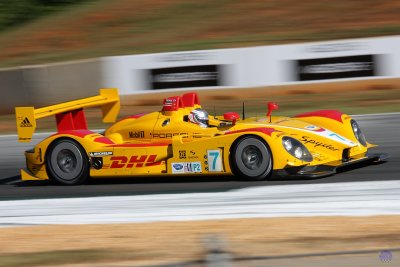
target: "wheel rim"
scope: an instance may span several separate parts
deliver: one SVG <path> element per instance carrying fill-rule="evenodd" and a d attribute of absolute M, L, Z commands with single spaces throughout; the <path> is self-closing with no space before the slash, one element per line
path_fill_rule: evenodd
<path fill-rule="evenodd" d="M 241 155 L 242 161 L 245 167 L 251 170 L 259 169 L 263 159 L 262 152 L 258 148 L 252 145 L 250 145 L 243 149 L 242 156 Z"/>
<path fill-rule="evenodd" d="M 247 138 L 240 140 L 235 149 L 234 155 L 234 159 L 236 164 L 237 171 L 239 171 L 239 175 L 242 175 L 249 178 L 262 179 L 268 176 L 272 168 L 271 155 L 268 148 L 262 141 L 255 138 Z"/>
<path fill-rule="evenodd" d="M 63 142 L 55 146 L 51 153 L 50 158 L 50 166 L 57 178 L 66 181 L 73 181 L 79 177 L 83 169 L 83 157 L 79 149 L 73 144 L 69 142 Z"/>
<path fill-rule="evenodd" d="M 74 154 L 70 150 L 64 149 L 60 151 L 57 156 L 57 164 L 60 169 L 64 172 L 66 173 L 70 173 L 74 171 L 76 167 L 77 163 L 77 160 Z"/>

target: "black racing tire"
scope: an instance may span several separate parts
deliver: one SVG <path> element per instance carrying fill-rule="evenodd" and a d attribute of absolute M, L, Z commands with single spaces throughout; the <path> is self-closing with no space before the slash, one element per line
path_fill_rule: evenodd
<path fill-rule="evenodd" d="M 239 177 L 242 177 L 248 180 L 259 181 L 267 179 L 271 175 L 272 171 L 272 154 L 270 149 L 268 145 L 263 141 L 259 138 L 252 136 L 246 136 L 239 139 L 233 144 L 230 155 L 230 160 L 232 169 L 234 174 Z"/>
<path fill-rule="evenodd" d="M 49 178 L 59 184 L 66 185 L 77 185 L 85 183 L 89 177 L 89 171 L 90 167 L 89 160 L 84 149 L 76 141 L 65 138 L 58 139 L 51 144 L 46 154 L 45 160 L 46 162 L 46 168 Z"/>

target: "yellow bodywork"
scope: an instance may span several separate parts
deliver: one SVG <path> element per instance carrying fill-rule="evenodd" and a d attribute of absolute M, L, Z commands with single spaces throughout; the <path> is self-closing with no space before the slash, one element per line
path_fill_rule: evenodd
<path fill-rule="evenodd" d="M 66 132 L 59 132 L 47 138 L 35 146 L 33 150 L 26 152 L 27 170 L 22 170 L 21 175 L 22 179 L 27 180 L 48 179 L 46 168 L 46 152 L 53 142 L 60 138 L 69 138 L 78 142 L 86 152 L 90 162 L 101 158 L 102 168 L 90 167 L 90 176 L 94 178 L 100 177 L 184 175 L 233 175 L 230 156 L 231 149 L 234 143 L 241 138 L 249 135 L 258 137 L 268 145 L 272 155 L 273 170 L 280 170 L 292 167 L 325 165 L 330 166 L 341 166 L 344 149 L 348 149 L 351 160 L 356 160 L 364 158 L 368 149 L 373 145 L 362 146 L 355 137 L 350 124 L 351 116 L 341 114 L 341 121 L 317 116 L 312 116 L 297 118 L 273 116 L 270 123 L 269 118 L 250 118 L 243 120 L 239 120 L 234 124 L 225 120 L 220 116 L 210 118 L 210 127 L 203 128 L 186 120 L 187 116 L 193 108 L 200 108 L 199 103 L 188 107 L 181 107 L 174 111 L 159 111 L 125 118 L 116 123 L 105 131 L 104 135 L 84 129 Z M 115 119 L 119 109 L 119 98 L 114 90 L 102 90 L 99 96 L 82 100 L 74 101 L 42 109 L 24 108 L 17 108 L 17 124 L 20 141 L 29 141 L 35 127 L 35 120 L 55 113 L 82 107 L 103 106 L 104 118 L 108 121 Z M 283 136 L 293 137 L 303 143 L 313 156 L 313 160 L 309 162 L 302 161 L 289 154 L 282 145 Z M 20 126 L 26 116 L 32 125 L 31 130 Z M 333 134 L 328 138 L 317 131 L 322 128 L 328 133 L 336 133 L 338 137 Z"/>
<path fill-rule="evenodd" d="M 26 107 L 15 107 L 17 132 L 20 142 L 30 142 L 33 134 L 36 128 L 36 120 L 46 117 L 77 109 L 101 106 L 103 117 L 103 122 L 108 123 L 115 122 L 120 110 L 120 105 L 118 91 L 117 89 L 100 89 L 100 95 L 83 99 L 58 104 L 42 108 Z"/>

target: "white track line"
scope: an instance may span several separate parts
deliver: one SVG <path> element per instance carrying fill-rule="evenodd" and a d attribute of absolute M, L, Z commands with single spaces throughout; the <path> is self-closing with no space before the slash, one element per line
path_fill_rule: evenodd
<path fill-rule="evenodd" d="M 400 181 L 385 181 L 383 182 L 358 182 L 323 184 L 291 185 L 258 187 L 238 190 L 222 193 L 196 193 L 103 197 L 23 200 L 0 201 L 0 226 L 30 225 L 41 224 L 89 224 L 112 223 L 128 223 L 166 221 L 181 221 L 238 218 L 273 217 L 324 216 L 360 216 L 400 214 Z"/>

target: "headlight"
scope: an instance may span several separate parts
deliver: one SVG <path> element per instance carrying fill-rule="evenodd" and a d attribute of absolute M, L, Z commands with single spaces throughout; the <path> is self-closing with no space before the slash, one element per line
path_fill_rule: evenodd
<path fill-rule="evenodd" d="M 285 140 L 283 139 L 282 141 L 283 145 L 287 151 L 291 151 L 293 146 L 291 140 L 292 139 L 286 138 Z"/>
<path fill-rule="evenodd" d="M 358 141 L 360 143 L 364 146 L 367 146 L 367 142 L 365 136 L 362 132 L 359 126 L 356 121 L 352 119 L 351 122 L 351 124 L 354 135 Z"/>
<path fill-rule="evenodd" d="M 289 137 L 283 137 L 282 140 L 282 144 L 286 151 L 294 157 L 303 161 L 310 162 L 314 159 L 313 158 L 311 154 L 305 146 L 299 141 L 293 138 Z"/>

